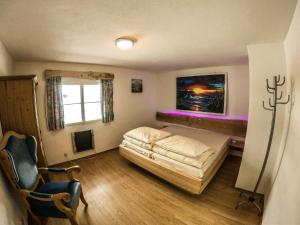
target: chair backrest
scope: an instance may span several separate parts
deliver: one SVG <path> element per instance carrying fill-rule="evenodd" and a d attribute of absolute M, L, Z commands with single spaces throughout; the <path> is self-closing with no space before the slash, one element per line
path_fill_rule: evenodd
<path fill-rule="evenodd" d="M 27 189 L 32 190 L 37 183 L 39 178 L 39 175 L 37 167 L 37 143 L 35 137 L 32 136 L 22 137 L 14 135 L 9 135 L 6 144 L 3 149 L 0 149 L 4 153 L 6 154 L 8 159 L 6 164 L 10 164 L 10 168 L 3 168 L 4 170 L 6 169 L 14 173 L 13 175 L 16 188 L 21 189 Z"/>

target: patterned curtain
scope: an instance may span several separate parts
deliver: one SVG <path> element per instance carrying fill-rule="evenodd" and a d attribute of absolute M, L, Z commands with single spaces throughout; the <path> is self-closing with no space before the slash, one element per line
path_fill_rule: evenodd
<path fill-rule="evenodd" d="M 102 85 L 101 92 L 101 104 L 102 118 L 102 122 L 104 123 L 108 123 L 114 120 L 113 103 L 113 80 L 108 80 L 102 79 L 101 82 L 101 87 Z"/>
<path fill-rule="evenodd" d="M 48 77 L 46 81 L 47 102 L 47 121 L 48 129 L 51 130 L 59 130 L 64 128 L 64 112 L 62 96 L 62 92 L 61 77 Z"/>

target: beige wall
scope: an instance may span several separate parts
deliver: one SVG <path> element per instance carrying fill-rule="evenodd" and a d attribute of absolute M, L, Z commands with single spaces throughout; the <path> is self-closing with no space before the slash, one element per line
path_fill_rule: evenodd
<path fill-rule="evenodd" d="M 155 121 L 156 101 L 156 75 L 152 73 L 115 67 L 95 65 L 85 64 L 57 63 L 47 63 L 31 62 L 33 63 L 16 62 L 14 68 L 14 74 L 37 74 L 39 84 L 37 88 L 37 102 L 40 127 L 41 127 L 43 143 L 47 160 L 50 165 L 73 159 L 78 158 L 117 147 L 121 142 L 123 134 L 127 131 L 138 126 L 147 125 L 153 125 Z M 66 126 L 66 128 L 60 131 L 49 132 L 46 127 L 45 110 L 45 82 L 43 74 L 46 69 L 74 70 L 83 71 L 105 71 L 115 74 L 114 85 L 114 105 L 115 121 L 108 124 L 104 124 L 100 121 L 96 122 L 91 122 L 84 124 Z M 72 149 L 71 132 L 84 130 L 87 129 L 94 129 L 95 151 L 90 151 L 74 154 Z M 131 93 L 131 78 L 138 78 L 143 79 L 143 93 Z M 64 157 L 65 152 L 68 156 Z"/>
<path fill-rule="evenodd" d="M 300 147 L 300 105 L 299 101 L 300 97 L 300 66 L 299 62 L 300 56 L 300 3 L 298 2 L 294 17 L 284 44 L 285 46 L 287 70 L 287 74 L 289 78 L 294 80 L 294 97 L 295 101 L 292 109 L 291 116 L 289 133 L 286 146 L 278 173 L 278 175 L 273 186 L 267 202 L 262 224 L 269 225 L 277 225 L 281 224 L 290 225 L 300 224 L 300 213 L 299 215 L 300 197 L 299 193 L 300 185 L 299 175 L 300 167 L 299 161 L 300 157 L 299 145 Z"/>
<path fill-rule="evenodd" d="M 17 197 L 7 180 L 4 176 L 2 169 L 0 171 L 0 224 L 7 225 L 18 225 L 25 224 L 26 218 L 25 209 L 20 207 L 22 204 L 20 201 L 19 197 Z M 13 61 L 2 42 L 0 40 L 0 76 L 8 75 L 12 73 L 12 69 Z M 0 140 L 2 137 L 1 128 L 0 130 Z M 24 223 L 21 222 L 24 221 Z"/>
<path fill-rule="evenodd" d="M 166 72 L 158 74 L 158 80 L 157 107 L 158 111 L 175 110 L 176 108 L 176 77 L 192 75 L 203 74 L 208 74 L 218 72 L 224 72 L 228 73 L 228 90 L 227 115 L 232 117 L 247 116 L 248 114 L 249 88 L 249 69 L 247 65 L 240 65 L 238 66 L 223 66 L 215 67 L 199 68 L 180 70 Z"/>
<path fill-rule="evenodd" d="M 6 49 L 3 43 L 0 40 L 0 76 L 7 75 L 9 75 L 12 71 L 13 61 L 10 55 Z"/>
<path fill-rule="evenodd" d="M 271 125 L 271 120 L 272 116 L 271 112 L 263 109 L 262 104 L 263 99 L 267 102 L 270 95 L 266 90 L 266 78 L 272 79 L 272 76 L 279 74 L 284 75 L 286 70 L 284 50 L 282 43 L 272 43 L 268 44 L 248 45 L 249 66 L 250 74 L 250 90 L 249 113 L 249 119 L 247 131 L 247 135 L 240 169 L 236 185 L 239 188 L 249 190 L 253 190 L 259 175 L 261 169 L 267 146 Z M 284 110 L 285 106 L 278 106 L 274 137 L 266 171 L 258 191 L 266 193 L 273 181 L 273 169 L 279 149 L 281 145 L 282 130 L 284 129 Z"/>

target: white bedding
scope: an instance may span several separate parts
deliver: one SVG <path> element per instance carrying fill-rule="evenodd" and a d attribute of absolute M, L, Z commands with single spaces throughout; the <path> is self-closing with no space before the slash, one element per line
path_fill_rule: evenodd
<path fill-rule="evenodd" d="M 204 175 L 205 171 L 202 169 L 201 169 L 176 161 L 164 156 L 157 153 L 153 153 L 151 157 L 157 163 L 163 166 L 173 170 L 193 177 L 202 178 Z"/>
<path fill-rule="evenodd" d="M 171 133 L 188 137 L 193 138 L 202 142 L 208 146 L 210 146 L 212 150 L 216 153 L 212 155 L 203 165 L 201 169 L 173 160 L 166 157 L 162 155 L 157 155 L 159 156 L 153 154 L 152 157 L 155 157 L 156 159 L 168 164 L 176 169 L 180 171 L 182 170 L 188 172 L 186 173 L 191 173 L 191 171 L 194 171 L 193 173 L 199 175 L 196 177 L 201 177 L 205 175 L 205 173 L 211 165 L 223 155 L 227 149 L 228 144 L 230 140 L 230 136 L 206 130 L 187 127 L 181 126 L 177 126 L 173 125 L 162 129 L 163 130 Z M 194 169 L 199 170 L 197 173 Z"/>
<path fill-rule="evenodd" d="M 188 165 L 184 163 L 179 162 L 157 153 L 153 153 L 151 156 L 152 159 L 156 161 L 156 163 L 157 163 L 163 166 L 179 172 L 187 175 L 192 176 L 199 178 L 203 178 L 208 170 L 212 165 L 212 164 L 218 160 L 225 154 L 226 148 L 225 148 L 220 151 L 218 155 L 214 155 L 214 157 L 210 157 L 202 167 L 201 169 L 193 166 Z"/>
<path fill-rule="evenodd" d="M 175 153 L 176 152 L 169 151 L 162 148 L 156 145 L 155 144 L 152 151 L 161 155 L 177 161 L 194 167 L 201 168 L 202 168 L 209 159 L 211 156 L 212 158 L 215 153 L 215 151 L 213 150 L 208 150 L 204 152 L 196 157 L 190 157 Z"/>
<path fill-rule="evenodd" d="M 191 158 L 197 157 L 210 150 L 210 147 L 206 145 L 200 141 L 193 138 L 186 137 L 181 135 L 174 135 L 155 142 L 154 146 L 159 149 L 166 150 L 166 151 L 176 153 L 180 155 L 188 157 L 193 157 Z"/>
<path fill-rule="evenodd" d="M 149 158 L 150 158 L 153 153 L 152 151 L 148 150 L 134 144 L 132 144 L 132 143 L 125 140 L 124 139 L 121 145 L 122 146 L 128 147 L 129 148 L 135 151 L 136 152 L 141 154 Z"/>
<path fill-rule="evenodd" d="M 132 144 L 136 145 L 140 147 L 148 150 L 152 150 L 152 144 L 149 144 L 142 141 L 137 140 L 133 138 L 126 136 L 124 136 L 124 140 Z"/>
<path fill-rule="evenodd" d="M 173 134 L 174 135 L 180 135 L 195 139 L 200 141 L 209 146 L 214 150 L 217 152 L 221 150 L 226 146 L 227 146 L 230 139 L 230 136 L 206 130 L 201 129 L 189 128 L 191 127 L 177 126 L 173 125 L 162 129 L 162 130 Z"/>

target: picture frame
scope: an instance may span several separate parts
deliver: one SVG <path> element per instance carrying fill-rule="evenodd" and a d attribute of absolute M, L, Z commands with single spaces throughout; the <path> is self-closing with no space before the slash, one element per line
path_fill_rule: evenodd
<path fill-rule="evenodd" d="M 141 79 L 131 79 L 131 92 L 134 93 L 142 93 L 143 91 L 143 80 Z"/>
<path fill-rule="evenodd" d="M 196 113 L 206 114 L 221 115 L 226 115 L 227 103 L 227 73 L 221 72 L 219 73 L 213 73 L 199 74 L 176 77 L 176 110 L 183 111 L 188 111 Z"/>

